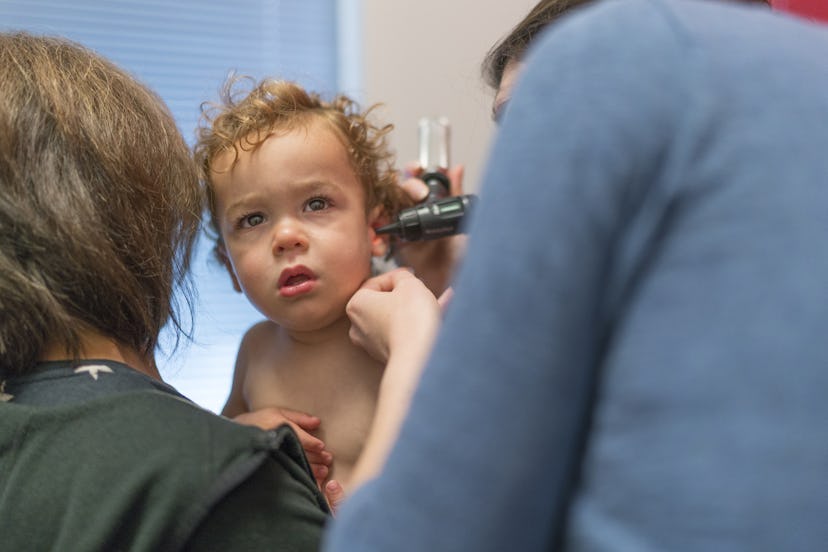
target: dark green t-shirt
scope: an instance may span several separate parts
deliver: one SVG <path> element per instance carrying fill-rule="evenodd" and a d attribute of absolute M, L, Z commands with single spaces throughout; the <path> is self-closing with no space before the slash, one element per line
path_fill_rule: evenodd
<path fill-rule="evenodd" d="M 198 407 L 171 388 L 124 365 L 108 361 L 87 361 L 74 367 L 66 363 L 42 363 L 34 373 L 5 381 L 0 403 L 0 550 L 317 550 L 328 507 L 315 484 L 297 437 L 287 425 L 268 432 L 237 424 Z"/>

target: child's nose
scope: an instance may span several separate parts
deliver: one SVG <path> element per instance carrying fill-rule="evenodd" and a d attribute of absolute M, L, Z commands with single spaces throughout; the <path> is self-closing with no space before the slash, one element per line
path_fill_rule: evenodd
<path fill-rule="evenodd" d="M 274 244 L 274 254 L 281 254 L 293 251 L 299 251 L 307 249 L 308 241 L 306 236 L 300 225 L 292 221 L 284 221 L 277 226 Z"/>

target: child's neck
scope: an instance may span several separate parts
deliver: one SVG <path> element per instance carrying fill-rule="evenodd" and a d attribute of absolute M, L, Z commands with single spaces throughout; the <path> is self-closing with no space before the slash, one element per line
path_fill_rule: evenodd
<path fill-rule="evenodd" d="M 285 335 L 294 342 L 305 345 L 317 345 L 330 342 L 339 342 L 344 340 L 351 341 L 348 335 L 351 325 L 350 320 L 343 311 L 343 315 L 328 325 L 314 330 L 304 331 L 300 331 L 285 329 Z"/>

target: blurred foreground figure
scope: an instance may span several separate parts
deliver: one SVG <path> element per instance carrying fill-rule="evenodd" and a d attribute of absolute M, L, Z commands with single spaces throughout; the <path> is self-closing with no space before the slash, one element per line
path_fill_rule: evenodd
<path fill-rule="evenodd" d="M 494 147 L 453 300 L 396 443 L 378 476 L 364 485 L 341 510 L 327 541 L 327 550 L 605 550 L 609 551 L 816 550 L 828 543 L 828 429 L 828 347 L 823 335 L 828 327 L 828 66 L 828 29 L 751 4 L 706 1 L 632 0 L 602 2 L 553 23 L 527 56 Z M 398 343 L 396 318 L 406 314 L 388 311 L 386 343 Z M 377 307 L 383 295 L 364 296 L 351 310 Z M 390 298 L 402 298 L 409 286 L 384 292 Z"/>

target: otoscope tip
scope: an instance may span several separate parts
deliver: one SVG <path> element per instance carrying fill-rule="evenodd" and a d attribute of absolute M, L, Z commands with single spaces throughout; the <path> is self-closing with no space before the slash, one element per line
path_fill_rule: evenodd
<path fill-rule="evenodd" d="M 390 224 L 380 227 L 375 230 L 376 234 L 385 234 L 398 233 L 402 225 L 398 222 L 395 222 Z"/>

